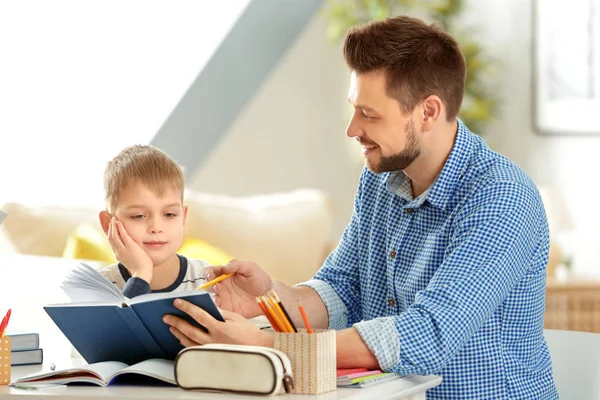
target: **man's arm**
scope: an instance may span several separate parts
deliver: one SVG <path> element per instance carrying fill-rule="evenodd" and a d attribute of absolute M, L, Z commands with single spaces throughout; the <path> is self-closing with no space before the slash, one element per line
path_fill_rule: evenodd
<path fill-rule="evenodd" d="M 274 282 L 274 289 L 282 301 L 297 328 L 304 327 L 304 323 L 298 310 L 297 304 L 301 303 L 305 309 L 307 315 L 312 328 L 319 329 L 325 329 L 329 326 L 329 321 L 327 309 L 322 299 L 316 291 L 309 287 L 303 286 L 295 287 L 291 287 L 279 282 Z M 336 335 L 337 361 L 338 368 L 357 367 L 362 367 L 374 369 L 379 369 L 379 363 L 376 358 L 367 346 L 355 328 L 351 328 L 338 331 Z"/>
<path fill-rule="evenodd" d="M 275 280 L 274 285 L 274 290 L 280 298 L 290 317 L 294 323 L 298 328 L 305 327 L 304 322 L 299 312 L 298 305 L 302 304 L 312 328 L 317 329 L 327 329 L 329 322 L 329 318 L 327 310 L 323 301 L 319 295 L 314 290 L 309 287 L 291 287 Z"/>
<path fill-rule="evenodd" d="M 424 291 L 417 293 L 414 303 L 404 312 L 399 315 L 355 323 L 355 327 L 384 370 L 407 374 L 427 374 L 438 373 L 465 345 L 483 326 L 520 281 L 531 289 L 533 298 L 529 296 L 520 299 L 525 314 L 536 318 L 543 309 L 544 279 L 548 248 L 548 229 L 539 195 L 532 188 L 513 182 L 497 182 L 470 199 L 456 218 L 452 236 L 444 259 Z M 532 278 L 526 282 L 522 281 L 526 274 Z"/>
<path fill-rule="evenodd" d="M 337 352 L 336 356 L 338 368 L 357 368 L 359 367 L 373 369 L 380 369 L 380 365 L 378 360 L 365 343 L 357 330 L 354 328 L 345 329 L 337 332 L 336 339 L 336 348 Z"/>

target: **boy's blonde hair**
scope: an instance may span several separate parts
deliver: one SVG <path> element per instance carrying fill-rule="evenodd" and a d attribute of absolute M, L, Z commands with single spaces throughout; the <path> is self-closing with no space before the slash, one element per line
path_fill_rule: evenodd
<path fill-rule="evenodd" d="M 170 157 L 166 153 L 151 145 L 134 145 L 123 150 L 107 164 L 104 175 L 105 204 L 109 212 L 114 212 L 121 193 L 128 185 L 135 183 L 142 183 L 146 185 L 158 195 L 162 195 L 166 189 L 173 189 L 181 192 L 182 202 L 184 189 L 184 176 L 181 167 Z"/>

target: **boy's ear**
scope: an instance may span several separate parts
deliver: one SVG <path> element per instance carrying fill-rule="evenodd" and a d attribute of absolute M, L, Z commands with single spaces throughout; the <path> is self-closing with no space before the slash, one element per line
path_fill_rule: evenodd
<path fill-rule="evenodd" d="M 99 217 L 100 223 L 105 234 L 108 235 L 108 231 L 110 224 L 110 223 L 112 216 L 105 210 L 104 210 L 99 213 Z"/>
<path fill-rule="evenodd" d="M 183 207 L 183 221 L 184 225 L 185 225 L 187 217 L 188 209 L 188 208 L 185 204 Z"/>

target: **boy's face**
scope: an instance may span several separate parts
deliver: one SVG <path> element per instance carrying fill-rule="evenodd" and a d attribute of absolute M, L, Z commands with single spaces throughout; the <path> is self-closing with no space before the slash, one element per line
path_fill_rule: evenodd
<path fill-rule="evenodd" d="M 166 189 L 161 197 L 141 182 L 127 186 L 120 194 L 118 203 L 115 208 L 113 214 L 124 224 L 127 231 L 134 241 L 138 243 L 150 256 L 155 266 L 160 265 L 176 254 L 182 243 L 187 212 L 187 206 L 182 206 L 181 192 L 173 189 Z"/>

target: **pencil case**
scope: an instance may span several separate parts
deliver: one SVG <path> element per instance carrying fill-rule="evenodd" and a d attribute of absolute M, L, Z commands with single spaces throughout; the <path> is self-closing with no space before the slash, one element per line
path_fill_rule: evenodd
<path fill-rule="evenodd" d="M 266 395 L 276 395 L 282 393 L 290 393 L 293 388 L 292 368 L 289 358 L 281 351 L 267 347 L 217 344 L 208 344 L 200 346 L 192 346 L 181 350 L 175 360 L 174 372 L 177 385 L 183 389 Z"/>

